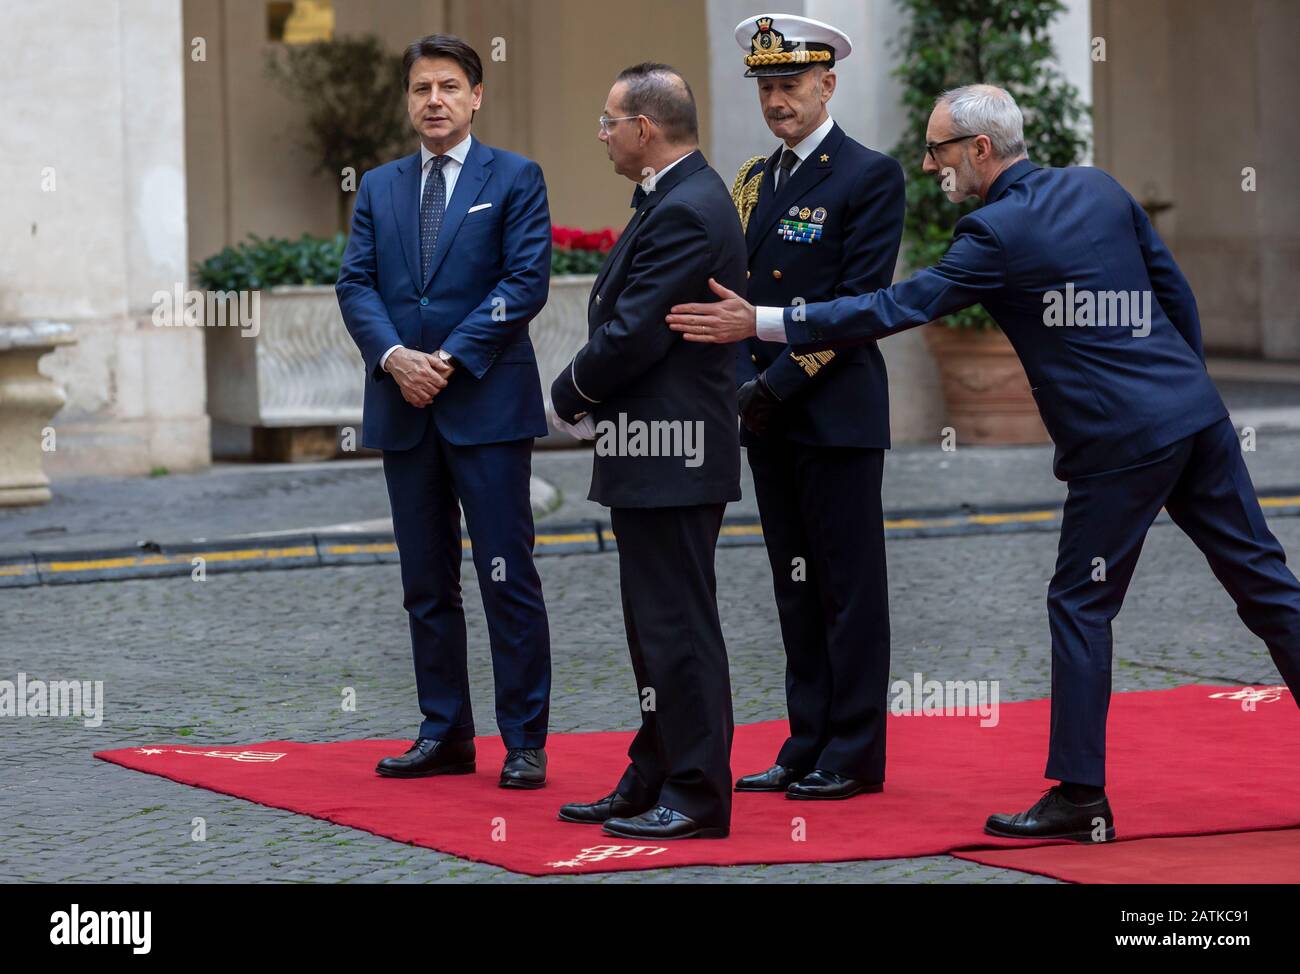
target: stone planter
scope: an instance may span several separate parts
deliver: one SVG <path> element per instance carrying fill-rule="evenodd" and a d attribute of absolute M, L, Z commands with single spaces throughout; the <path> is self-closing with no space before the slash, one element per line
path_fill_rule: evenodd
<path fill-rule="evenodd" d="M 52 499 L 48 479 L 41 465 L 48 442 L 43 432 L 65 401 L 64 391 L 38 369 L 40 359 L 57 347 L 75 343 L 74 329 L 66 323 L 40 321 L 0 323 L 0 507 L 42 504 Z M 58 447 L 55 439 L 49 448 Z"/>
<path fill-rule="evenodd" d="M 939 323 L 924 326 L 927 342 L 939 367 L 947 413 L 948 424 L 954 428 L 958 445 L 1018 445 L 1047 443 L 1049 437 L 1040 417 L 1022 366 L 1009 341 L 1000 330 L 979 331 L 965 328 L 949 328 Z"/>
<path fill-rule="evenodd" d="M 549 395 L 550 386 L 554 379 L 586 342 L 588 337 L 587 306 L 596 275 L 563 275 L 551 277 L 548 302 L 531 324 L 529 332 L 536 353 L 548 424 L 554 416 Z M 548 435 L 537 440 L 538 445 L 545 447 L 570 447 L 579 441 L 552 428 Z"/>
<path fill-rule="evenodd" d="M 258 459 L 279 460 L 325 459 L 337 454 L 337 427 L 350 426 L 360 430 L 365 365 L 342 321 L 333 285 L 312 286 L 278 286 L 260 293 L 260 312 L 257 329 L 212 326 L 207 328 L 208 412 L 214 421 L 253 430 L 253 452 Z"/>
<path fill-rule="evenodd" d="M 333 286 L 280 286 L 261 292 L 258 328 L 207 327 L 208 412 L 215 422 L 252 431 L 252 452 L 257 459 L 280 460 L 325 459 L 337 454 L 337 428 L 347 426 L 360 429 L 364 383 L 364 363 L 344 325 Z M 528 329 L 537 354 L 541 383 L 550 419 L 549 388 L 552 380 L 587 340 L 587 302 L 595 275 L 553 276 L 547 303 Z M 538 443 L 548 446 L 572 446 L 573 439 L 554 431 Z"/>

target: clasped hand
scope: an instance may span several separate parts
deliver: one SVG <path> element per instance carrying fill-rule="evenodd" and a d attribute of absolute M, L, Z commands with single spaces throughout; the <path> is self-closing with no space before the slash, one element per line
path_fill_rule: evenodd
<path fill-rule="evenodd" d="M 434 396 L 446 388 L 455 367 L 435 355 L 407 348 L 398 348 L 390 355 L 385 367 L 397 383 L 404 399 L 413 406 L 424 407 L 430 405 Z"/>

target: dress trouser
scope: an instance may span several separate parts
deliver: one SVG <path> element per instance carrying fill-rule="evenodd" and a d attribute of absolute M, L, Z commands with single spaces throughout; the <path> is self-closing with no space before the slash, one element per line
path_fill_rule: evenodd
<path fill-rule="evenodd" d="M 870 782 L 884 782 L 890 631 L 881 491 L 884 450 L 809 445 L 777 437 L 748 448 L 786 656 L 786 686 L 790 734 L 776 758 L 778 764 L 804 772 L 819 769 Z"/>
<path fill-rule="evenodd" d="M 546 742 L 551 675 L 548 620 L 539 577 L 533 561 L 534 529 L 529 490 L 532 439 L 461 447 L 446 440 L 431 417 L 424 439 L 411 450 L 385 451 L 383 459 L 400 558 L 404 605 L 408 613 L 420 709 L 424 716 L 419 736 L 455 741 L 472 738 L 475 732 L 468 685 L 466 631 L 460 581 L 462 554 L 460 515 L 463 508 L 488 627 L 494 677 L 497 724 L 506 747 L 542 747 Z"/>
<path fill-rule="evenodd" d="M 1110 625 L 1120 609 L 1148 530 L 1162 507 L 1203 553 L 1216 577 L 1233 599 L 1244 624 L 1265 643 L 1279 672 L 1300 704 L 1300 584 L 1286 566 L 1284 551 L 1267 527 L 1230 420 L 1225 418 L 1126 467 L 1069 480 L 1056 569 L 1047 596 L 1052 645 L 1052 717 L 1046 777 L 1096 786 L 1105 784 L 1105 731 L 1111 687 L 1112 638 Z"/>
<path fill-rule="evenodd" d="M 687 815 L 705 827 L 729 827 L 732 793 L 730 762 L 733 722 L 727 655 L 717 609 L 714 556 L 725 504 L 671 508 L 612 508 L 611 521 L 618 544 L 620 585 L 626 634 L 637 685 L 642 724 L 627 753 L 631 761 L 616 790 L 638 805 L 661 804 Z"/>

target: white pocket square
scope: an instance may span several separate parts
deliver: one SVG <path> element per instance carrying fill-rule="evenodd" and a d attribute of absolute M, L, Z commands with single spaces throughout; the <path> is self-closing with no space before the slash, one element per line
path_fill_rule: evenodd
<path fill-rule="evenodd" d="M 491 201 L 473 206 L 467 212 L 471 214 L 477 211 L 492 207 Z"/>

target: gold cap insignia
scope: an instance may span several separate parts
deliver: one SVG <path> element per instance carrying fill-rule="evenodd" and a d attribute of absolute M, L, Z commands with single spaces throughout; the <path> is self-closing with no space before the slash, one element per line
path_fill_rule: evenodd
<path fill-rule="evenodd" d="M 785 43 L 784 36 L 779 32 L 772 29 L 773 19 L 769 17 L 759 17 L 756 22 L 757 31 L 751 39 L 752 54 L 766 54 L 785 50 Z"/>

